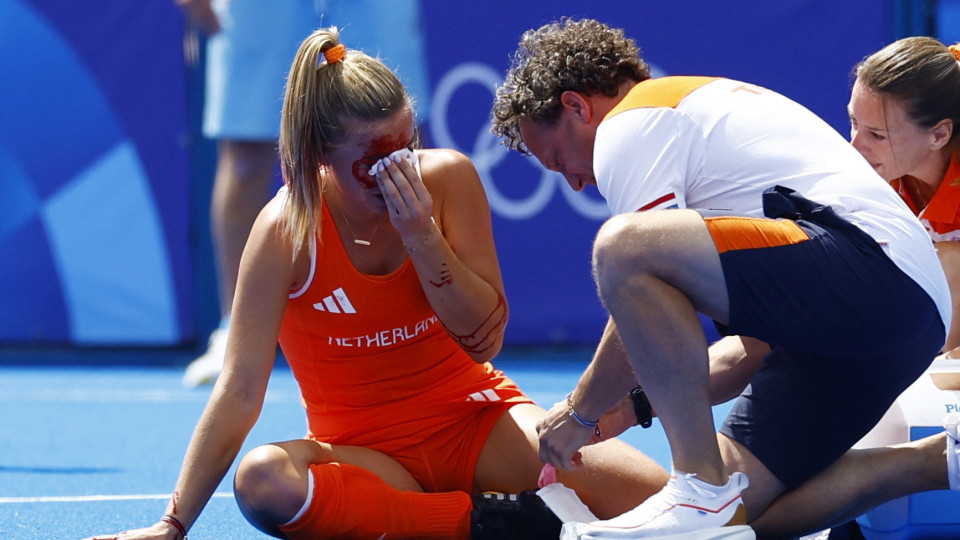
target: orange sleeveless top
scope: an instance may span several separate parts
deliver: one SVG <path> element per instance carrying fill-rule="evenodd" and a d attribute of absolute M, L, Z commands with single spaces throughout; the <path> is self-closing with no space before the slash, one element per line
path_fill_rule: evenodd
<path fill-rule="evenodd" d="M 405 423 L 430 417 L 440 411 L 451 412 L 451 408 L 464 407 L 465 411 L 478 405 L 509 401 L 529 402 L 515 384 L 489 363 L 478 364 L 450 338 L 425 297 L 414 266 L 408 257 L 395 272 L 381 276 L 363 275 L 355 269 L 346 252 L 324 200 L 310 281 L 291 295 L 281 327 L 280 346 L 301 389 L 311 437 L 343 444 L 371 430 L 397 425 L 403 431 Z"/>

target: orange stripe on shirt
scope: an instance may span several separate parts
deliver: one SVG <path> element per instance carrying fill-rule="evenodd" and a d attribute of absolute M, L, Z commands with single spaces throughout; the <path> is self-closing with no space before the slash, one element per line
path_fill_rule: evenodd
<path fill-rule="evenodd" d="M 773 247 L 796 244 L 808 240 L 810 236 L 793 221 L 733 216 L 723 216 L 719 217 L 706 217 L 704 220 L 715 244 L 720 253 L 736 250 Z"/>
<path fill-rule="evenodd" d="M 675 107 L 690 93 L 706 84 L 715 81 L 718 77 L 673 76 L 654 79 L 649 79 L 641 82 L 634 86 L 623 99 L 604 117 L 608 119 L 617 114 L 631 109 L 651 107 Z"/>

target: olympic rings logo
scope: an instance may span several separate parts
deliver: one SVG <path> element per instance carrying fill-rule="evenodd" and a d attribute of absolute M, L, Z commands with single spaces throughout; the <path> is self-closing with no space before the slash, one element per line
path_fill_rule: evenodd
<path fill-rule="evenodd" d="M 530 219 L 542 211 L 550 201 L 558 188 L 566 201 L 577 213 L 586 218 L 602 221 L 608 218 L 611 213 L 605 202 L 570 189 L 562 175 L 547 170 L 534 158 L 527 158 L 540 172 L 538 187 L 527 198 L 513 199 L 504 195 L 493 180 L 493 169 L 510 153 L 489 130 L 487 122 L 481 126 L 472 149 L 463 149 L 458 147 L 449 129 L 448 111 L 454 94 L 462 86 L 476 84 L 489 90 L 491 97 L 490 104 L 495 94 L 497 85 L 501 83 L 501 75 L 485 64 L 469 62 L 456 66 L 439 81 L 431 99 L 430 122 L 432 139 L 439 146 L 455 149 L 469 156 L 476 167 L 488 196 L 492 211 L 503 218 L 517 220 Z"/>

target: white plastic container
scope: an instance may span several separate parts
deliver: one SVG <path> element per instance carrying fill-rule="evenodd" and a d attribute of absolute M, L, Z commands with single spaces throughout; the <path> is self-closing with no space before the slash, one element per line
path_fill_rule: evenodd
<path fill-rule="evenodd" d="M 862 448 L 897 444 L 919 439 L 943 432 L 943 419 L 947 414 L 960 412 L 960 360 L 938 360 L 913 384 L 905 390 L 873 430 L 864 437 L 855 447 Z M 862 534 L 869 540 L 960 539 L 960 491 L 940 490 L 915 494 L 888 502 L 857 518 Z"/>

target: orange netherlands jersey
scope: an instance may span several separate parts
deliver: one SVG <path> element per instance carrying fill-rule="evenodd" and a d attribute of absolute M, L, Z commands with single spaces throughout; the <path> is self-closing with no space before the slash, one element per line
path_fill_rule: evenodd
<path fill-rule="evenodd" d="M 891 185 L 920 219 L 930 234 L 934 241 L 960 240 L 960 160 L 956 151 L 952 157 L 949 167 L 936 192 L 925 208 L 920 209 L 903 187 L 900 177 L 891 181 Z"/>
<path fill-rule="evenodd" d="M 467 411 L 486 404 L 518 401 L 529 402 L 514 383 L 489 363 L 478 364 L 451 339 L 425 297 L 414 266 L 408 257 L 395 272 L 381 276 L 363 275 L 354 268 L 346 252 L 324 200 L 316 252 L 311 258 L 311 277 L 301 289 L 291 294 L 280 331 L 280 346 L 298 382 L 307 413 L 310 436 L 341 444 L 368 444 L 372 431 L 381 430 L 379 437 L 399 436 L 410 431 L 410 423 L 461 410 Z M 396 428 L 392 435 L 382 434 Z"/>

